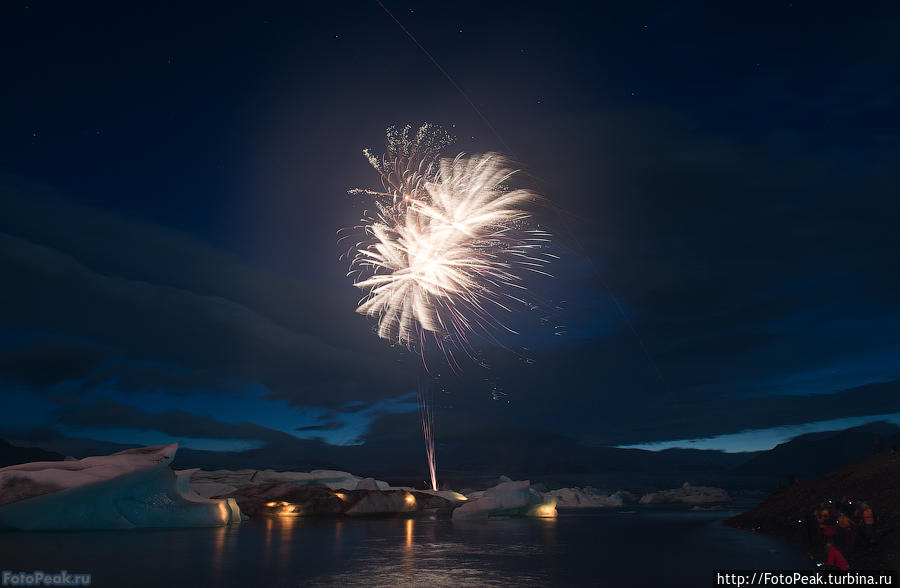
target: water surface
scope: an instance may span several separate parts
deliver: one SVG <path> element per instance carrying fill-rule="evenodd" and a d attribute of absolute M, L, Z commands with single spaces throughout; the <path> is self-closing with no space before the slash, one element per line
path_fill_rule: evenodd
<path fill-rule="evenodd" d="M 731 514 L 713 511 L 692 512 L 683 507 L 639 507 L 632 515 L 607 509 L 564 511 L 555 519 L 507 519 L 462 523 L 439 518 L 339 519 L 287 518 L 255 519 L 227 528 L 39 533 L 0 532 L 0 570 L 91 572 L 94 586 L 212 586 L 268 586 L 277 587 L 351 585 L 372 586 L 495 586 L 530 585 L 634 587 L 711 585 L 712 569 L 721 568 L 803 569 L 811 566 L 802 548 L 783 539 L 725 527 L 720 523 Z"/>

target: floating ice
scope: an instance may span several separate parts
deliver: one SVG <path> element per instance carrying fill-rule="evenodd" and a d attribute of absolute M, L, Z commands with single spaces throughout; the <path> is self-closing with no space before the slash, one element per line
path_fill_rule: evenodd
<path fill-rule="evenodd" d="M 620 507 L 636 501 L 636 497 L 629 492 L 619 491 L 609 495 L 599 492 L 590 486 L 583 488 L 563 488 L 549 491 L 544 493 L 544 498 L 556 500 L 557 506 L 567 508 Z"/>
<path fill-rule="evenodd" d="M 177 450 L 177 444 L 128 450 L 108 456 L 98 456 L 73 461 L 28 463 L 0 469 L 0 528 L 27 530 L 71 530 L 164 527 L 220 526 L 241 520 L 240 511 L 235 500 L 213 500 L 202 497 L 189 488 L 189 475 L 176 476 L 169 466 Z"/>
<path fill-rule="evenodd" d="M 365 494 L 344 513 L 348 515 L 367 515 L 412 512 L 421 508 L 416 497 L 413 493 L 401 490 L 390 490 L 388 491 L 370 491 Z"/>
<path fill-rule="evenodd" d="M 452 520 L 485 519 L 491 516 L 513 516 L 518 515 L 547 517 L 556 515 L 555 501 L 545 501 L 539 493 L 530 488 L 530 481 L 510 481 L 501 483 L 476 496 L 470 495 L 470 499 L 453 511 Z"/>
<path fill-rule="evenodd" d="M 323 486 L 336 490 L 354 490 L 363 479 L 348 472 L 329 470 L 314 470 L 310 472 L 280 472 L 269 469 L 265 470 L 244 469 L 235 471 L 229 470 L 219 470 L 209 471 L 199 470 L 192 474 L 191 485 L 196 491 L 202 495 L 214 496 L 218 494 L 226 494 L 248 486 L 262 484 L 288 483 L 300 486 L 306 485 Z M 373 480 L 376 489 L 386 489 L 390 486 L 385 482 L 378 480 Z M 215 489 L 229 486 L 233 489 L 215 493 Z"/>
<path fill-rule="evenodd" d="M 692 486 L 686 481 L 681 488 L 660 491 L 646 494 L 640 498 L 640 504 L 667 504 L 674 503 L 695 504 L 725 502 L 730 502 L 731 498 L 724 489 L 714 487 Z"/>

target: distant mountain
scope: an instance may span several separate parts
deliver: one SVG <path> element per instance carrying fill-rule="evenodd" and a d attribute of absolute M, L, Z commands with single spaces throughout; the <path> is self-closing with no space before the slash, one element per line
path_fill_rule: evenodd
<path fill-rule="evenodd" d="M 37 448 L 27 447 L 20 447 L 13 445 L 0 438 L 0 467 L 39 461 L 61 461 L 66 457 L 61 454 Z"/>
<path fill-rule="evenodd" d="M 485 439 L 477 436 L 477 431 L 439 436 L 437 446 L 439 478 L 450 484 L 475 484 L 480 480 L 495 479 L 499 474 L 542 482 L 553 487 L 592 485 L 612 491 L 620 489 L 647 491 L 680 486 L 685 481 L 698 485 L 716 485 L 737 492 L 748 490 L 771 491 L 790 475 L 803 479 L 818 476 L 874 453 L 877 438 L 883 451 L 900 442 L 900 428 L 890 423 L 873 423 L 851 429 L 801 435 L 768 451 L 740 453 L 693 449 L 672 449 L 657 451 L 592 446 L 571 438 L 541 430 L 513 430 Z M 243 451 L 212 451 L 181 447 L 175 460 L 175 468 L 232 469 L 266 469 L 308 471 L 315 469 L 335 469 L 392 481 L 419 485 L 426 476 L 424 449 L 415 423 L 402 423 L 361 445 L 333 446 L 320 440 L 290 439 Z M 62 436 L 43 442 L 44 447 L 78 457 L 109 454 L 135 446 Z M 42 450 L 15 448 L 19 453 L 6 464 L 43 459 L 62 459 L 61 454 L 49 453 L 24 455 L 20 452 Z"/>
<path fill-rule="evenodd" d="M 733 469 L 729 473 L 740 475 L 761 475 L 778 477 L 783 479 L 790 475 L 803 479 L 820 476 L 846 465 L 871 455 L 878 450 L 885 450 L 900 442 L 900 427 L 887 422 L 876 422 L 844 430 L 812 433 L 799 436 L 768 451 L 761 453 Z"/>

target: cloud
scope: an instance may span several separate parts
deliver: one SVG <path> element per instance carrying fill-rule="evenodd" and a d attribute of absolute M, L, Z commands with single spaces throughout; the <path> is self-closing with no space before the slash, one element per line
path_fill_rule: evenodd
<path fill-rule="evenodd" d="M 168 410 L 158 413 L 150 413 L 108 398 L 103 398 L 91 403 L 64 410 L 59 417 L 58 423 L 69 426 L 95 428 L 121 428 L 148 431 L 158 431 L 174 437 L 184 437 L 202 439 L 250 440 L 268 442 L 288 442 L 296 438 L 285 433 L 252 423 L 226 423 L 210 418 L 180 410 Z"/>
<path fill-rule="evenodd" d="M 32 390 L 49 388 L 66 381 L 82 379 L 91 375 L 102 363 L 112 355 L 111 350 L 98 345 L 82 341 L 61 339 L 43 339 L 26 343 L 21 347 L 6 348 L 0 355 L 0 378 L 23 385 Z"/>
<path fill-rule="evenodd" d="M 322 431 L 333 431 L 338 430 L 344 427 L 344 423 L 333 421 L 332 421 L 321 424 L 301 426 L 296 428 L 296 430 L 301 432 Z"/>
<path fill-rule="evenodd" d="M 660 109 L 616 107 L 584 116 L 548 119 L 512 140 L 563 212 L 548 221 L 577 259 L 557 277 L 561 292 L 575 292 L 559 319 L 578 335 L 532 345 L 533 368 L 508 351 L 478 353 L 491 368 L 467 367 L 446 403 L 456 407 L 447 421 L 482 423 L 473 413 L 492 415 L 485 428 L 519 422 L 533 431 L 563 432 L 598 443 L 617 444 L 709 435 L 830 417 L 827 411 L 842 410 L 842 416 L 890 410 L 890 394 L 869 390 L 859 393 L 870 406 L 859 408 L 850 393 L 797 399 L 785 395 L 799 391 L 792 374 L 810 374 L 803 391 L 832 392 L 854 384 L 826 371 L 881 356 L 856 382 L 897 378 L 896 363 L 883 358 L 899 346 L 898 272 L 891 272 L 900 243 L 891 221 L 900 211 L 891 191 L 900 179 L 889 150 L 854 166 L 828 165 L 813 136 L 784 140 L 777 132 L 754 134 L 740 139 L 678 113 Z M 50 341 L 74 341 L 67 367 L 41 374 L 40 364 L 59 361 L 61 351 L 35 347 L 21 363 L 14 345 L 0 348 L 0 375 L 37 389 L 67 378 L 81 378 L 87 388 L 113 387 L 121 394 L 161 389 L 179 395 L 201 390 L 229 395 L 254 382 L 265 386 L 272 398 L 339 411 L 366 410 L 378 401 L 414 390 L 415 360 L 382 345 L 352 309 L 356 294 L 319 275 L 297 280 L 260 270 L 179 232 L 111 214 L 68 205 L 21 187 L 7 190 L 0 201 L 0 269 L 17 287 L 0 291 L 0 328 L 46 332 Z M 507 395 L 501 402 L 491 401 L 491 385 L 501 386 Z"/>
<path fill-rule="evenodd" d="M 0 232 L 0 270 L 13 287 L 0 290 L 0 327 L 10 332 L 49 333 L 47 342 L 0 350 L 0 374 L 38 389 L 63 380 L 85 378 L 91 387 L 111 383 L 124 392 L 162 389 L 178 393 L 198 389 L 228 393 L 245 384 L 260 383 L 268 388 L 273 398 L 284 398 L 295 404 L 338 407 L 350 401 L 374 402 L 410 385 L 389 349 L 375 346 L 364 321 L 352 318 L 352 304 L 338 310 L 334 296 L 305 285 L 256 270 L 183 235 L 106 214 L 34 198 L 34 202 L 6 192 L 1 227 L 11 232 Z M 68 231 L 56 226 L 62 216 L 72 224 Z"/>

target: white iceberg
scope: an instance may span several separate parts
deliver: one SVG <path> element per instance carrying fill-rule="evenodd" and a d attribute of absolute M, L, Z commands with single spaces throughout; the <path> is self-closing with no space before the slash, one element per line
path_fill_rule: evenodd
<path fill-rule="evenodd" d="M 731 498 L 724 489 L 714 487 L 692 486 L 686 481 L 681 488 L 659 491 L 643 495 L 638 503 L 643 504 L 699 504 L 723 502 L 730 502 Z"/>
<path fill-rule="evenodd" d="M 177 450 L 177 444 L 128 450 L 108 456 L 100 456 L 71 461 L 37 462 L 0 468 L 0 528 L 27 530 L 72 530 L 165 527 L 220 526 L 241 520 L 240 511 L 235 500 L 213 500 L 200 496 L 189 488 L 190 475 L 176 476 L 169 466 Z"/>
<path fill-rule="evenodd" d="M 355 490 L 364 479 L 347 472 L 330 470 L 314 470 L 310 472 L 280 472 L 269 469 L 265 470 L 244 469 L 234 471 L 230 470 L 196 471 L 191 476 L 191 485 L 199 494 L 211 496 L 227 494 L 235 490 L 254 485 L 265 484 L 288 483 L 300 486 L 307 485 L 324 486 L 334 490 Z M 371 482 L 365 482 L 366 485 L 374 484 L 374 489 L 386 489 L 390 486 L 385 482 L 368 478 Z M 222 489 L 219 493 L 208 494 L 218 489 Z"/>
<path fill-rule="evenodd" d="M 545 501 L 542 496 L 531 488 L 529 481 L 510 481 L 501 483 L 478 494 L 473 493 L 466 502 L 454 510 L 452 516 L 453 520 L 485 519 L 491 516 L 513 516 L 518 515 L 547 517 L 556 515 L 555 501 Z"/>
<path fill-rule="evenodd" d="M 570 508 L 620 507 L 629 502 L 630 495 L 621 491 L 609 495 L 601 493 L 590 487 L 583 488 L 563 488 L 549 491 L 544 493 L 544 498 L 556 500 L 557 507 Z"/>

